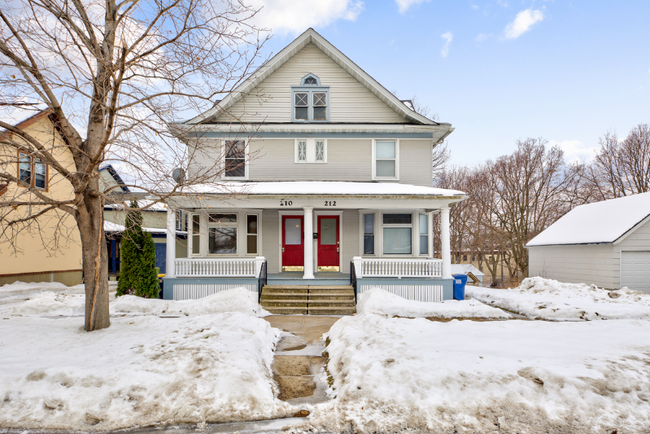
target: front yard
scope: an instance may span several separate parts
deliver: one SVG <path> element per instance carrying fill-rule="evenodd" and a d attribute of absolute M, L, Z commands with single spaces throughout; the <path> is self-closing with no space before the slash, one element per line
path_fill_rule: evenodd
<path fill-rule="evenodd" d="M 104 430 L 149 425 L 254 420 L 287 417 L 306 407 L 311 413 L 294 431 L 362 432 L 529 433 L 565 432 L 578 433 L 646 433 L 650 424 L 650 326 L 646 313 L 650 296 L 626 292 L 603 299 L 598 291 L 579 287 L 567 288 L 551 281 L 537 281 L 513 290 L 469 289 L 467 293 L 530 317 L 540 319 L 550 305 L 554 321 L 515 319 L 503 310 L 474 301 L 437 303 L 409 302 L 377 289 L 360 295 L 357 315 L 342 318 L 327 332 L 329 361 L 322 377 L 331 384 L 327 403 L 297 407 L 278 400 L 270 368 L 280 331 L 258 317 L 265 314 L 257 304 L 255 294 L 233 289 L 198 301 L 179 302 L 122 297 L 111 302 L 111 328 L 86 334 L 82 329 L 83 297 L 78 288 L 48 288 L 26 292 L 31 300 L 20 300 L 16 294 L 25 294 L 8 285 L 0 289 L 0 428 L 59 428 L 83 430 Z M 600 320 L 613 312 L 628 312 L 617 320 Z M 586 301 L 599 308 L 589 311 Z M 532 302 L 534 295 L 544 307 Z"/>

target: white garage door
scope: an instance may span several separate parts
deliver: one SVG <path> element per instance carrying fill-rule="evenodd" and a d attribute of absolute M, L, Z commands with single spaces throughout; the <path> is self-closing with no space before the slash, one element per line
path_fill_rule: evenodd
<path fill-rule="evenodd" d="M 650 294 L 650 251 L 621 251 L 621 287 L 626 286 L 631 289 L 639 290 Z"/>

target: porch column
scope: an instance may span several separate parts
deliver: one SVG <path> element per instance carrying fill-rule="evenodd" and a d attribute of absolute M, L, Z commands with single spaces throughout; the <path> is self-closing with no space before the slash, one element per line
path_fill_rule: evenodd
<path fill-rule="evenodd" d="M 427 213 L 427 223 L 428 231 L 427 229 L 428 237 L 428 241 L 427 239 L 428 245 L 428 257 L 433 258 L 434 258 L 433 241 L 434 241 L 433 236 L 433 212 L 431 211 Z"/>
<path fill-rule="evenodd" d="M 303 279 L 314 279 L 313 268 L 313 207 L 303 207 L 304 213 L 304 270 Z"/>
<path fill-rule="evenodd" d="M 441 244 L 442 266 L 442 279 L 452 279 L 451 270 L 451 262 L 450 239 L 450 227 L 449 206 L 441 207 Z"/>
<path fill-rule="evenodd" d="M 176 211 L 168 206 L 167 209 L 167 221 L 166 244 L 166 271 L 165 278 L 175 278 L 175 263 L 176 253 L 175 249 L 176 241 Z"/>

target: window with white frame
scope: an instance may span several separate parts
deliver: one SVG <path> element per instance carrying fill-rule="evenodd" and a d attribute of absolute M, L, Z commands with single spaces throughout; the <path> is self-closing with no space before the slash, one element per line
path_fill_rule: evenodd
<path fill-rule="evenodd" d="M 419 214 L 419 232 L 420 242 L 419 240 L 420 248 L 420 255 L 428 255 L 428 239 L 429 233 L 428 235 L 429 230 L 428 225 L 428 214 Z"/>
<path fill-rule="evenodd" d="M 258 255 L 258 238 L 259 233 L 258 224 L 258 214 L 246 214 L 246 224 L 247 246 L 247 254 L 252 255 Z"/>
<path fill-rule="evenodd" d="M 292 101 L 293 106 L 292 113 L 292 118 L 294 122 L 308 122 L 312 121 L 319 122 L 325 122 L 329 120 L 329 87 L 325 86 L 321 86 L 320 79 L 311 73 L 301 79 L 301 86 L 292 86 Z"/>
<path fill-rule="evenodd" d="M 400 255 L 408 255 L 412 254 L 412 214 L 398 214 L 382 214 L 383 244 L 383 255 L 389 255 L 393 254 Z"/>
<path fill-rule="evenodd" d="M 327 163 L 327 143 L 325 139 L 297 139 L 295 142 L 295 163 Z"/>
<path fill-rule="evenodd" d="M 208 255 L 214 255 L 237 254 L 237 214 L 223 213 L 208 213 Z"/>
<path fill-rule="evenodd" d="M 201 238 L 200 233 L 201 222 L 200 215 L 194 214 L 192 217 L 192 255 L 200 255 L 201 248 L 200 245 Z"/>
<path fill-rule="evenodd" d="M 363 254 L 374 255 L 375 251 L 375 214 L 363 214 L 363 228 L 364 232 L 363 245 Z"/>
<path fill-rule="evenodd" d="M 242 140 L 228 140 L 224 142 L 224 155 L 225 157 L 224 178 L 246 178 L 246 143 Z"/>
<path fill-rule="evenodd" d="M 399 179 L 399 145 L 397 141 L 393 140 L 375 140 L 373 146 L 373 179 Z"/>
<path fill-rule="evenodd" d="M 176 210 L 176 230 L 179 231 L 187 231 L 188 220 L 188 216 L 187 213 L 182 210 Z"/>

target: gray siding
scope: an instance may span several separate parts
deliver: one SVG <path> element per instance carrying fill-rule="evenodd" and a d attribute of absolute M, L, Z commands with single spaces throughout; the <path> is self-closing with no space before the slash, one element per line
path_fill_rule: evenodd
<path fill-rule="evenodd" d="M 250 180 L 259 181 L 296 181 L 307 180 L 330 181 L 371 181 L 372 141 L 359 139 L 327 139 L 327 163 L 295 163 L 294 151 L 295 143 L 293 139 L 275 139 L 273 140 L 255 140 L 250 143 L 251 162 L 249 166 Z"/>
<path fill-rule="evenodd" d="M 309 44 L 256 87 L 251 93 L 233 105 L 229 110 L 216 118 L 216 122 L 291 122 L 291 86 L 299 86 L 302 77 L 312 72 L 319 77 L 322 85 L 330 87 L 330 122 L 368 122 L 401 123 L 406 121 L 313 44 Z"/>
<path fill-rule="evenodd" d="M 274 274 L 280 272 L 279 267 L 280 260 L 279 258 L 281 242 L 279 236 L 279 215 L 277 210 L 264 210 L 262 214 L 262 250 L 261 254 L 267 259 L 267 272 Z"/>
<path fill-rule="evenodd" d="M 432 187 L 432 140 L 400 140 L 400 183 Z"/>
<path fill-rule="evenodd" d="M 600 287 L 612 289 L 617 288 L 619 279 L 617 270 L 619 261 L 618 254 L 614 254 L 612 245 L 573 245 L 571 246 L 542 246 L 529 248 L 529 275 L 553 279 L 570 283 L 581 283 L 594 284 Z"/>
<path fill-rule="evenodd" d="M 346 210 L 343 214 L 343 227 L 342 236 L 344 241 L 341 268 L 341 272 L 346 273 L 350 273 L 350 262 L 354 256 L 359 256 L 359 212 L 356 210 Z"/>

